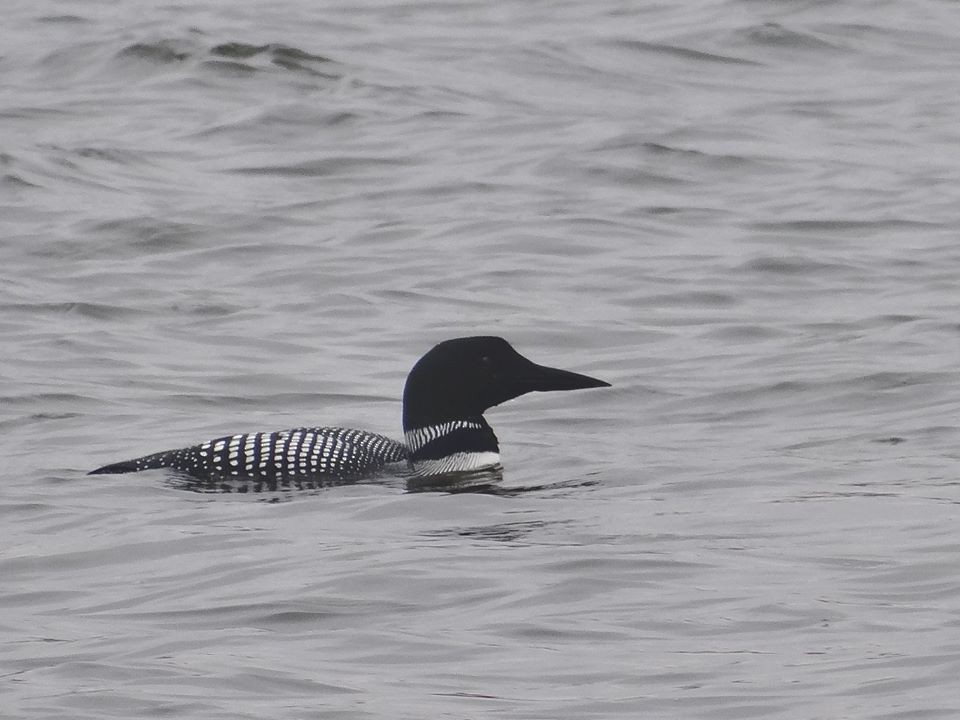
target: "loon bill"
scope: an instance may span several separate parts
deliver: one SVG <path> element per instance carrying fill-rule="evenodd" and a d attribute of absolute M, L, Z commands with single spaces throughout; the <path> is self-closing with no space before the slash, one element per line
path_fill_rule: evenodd
<path fill-rule="evenodd" d="M 279 482 L 358 478 L 372 473 L 387 464 L 406 460 L 416 474 L 425 476 L 474 471 L 499 466 L 499 441 L 483 416 L 484 410 L 532 391 L 559 391 L 610 386 L 607 382 L 573 372 L 538 365 L 519 354 L 504 338 L 483 336 L 453 339 L 439 343 L 417 362 L 408 375 L 403 394 L 404 444 L 372 432 L 334 427 L 305 427 L 270 433 L 256 433 L 227 436 L 182 449 L 166 451 L 101 467 L 88 474 L 121 473 L 166 468 L 206 481 L 256 481 Z"/>

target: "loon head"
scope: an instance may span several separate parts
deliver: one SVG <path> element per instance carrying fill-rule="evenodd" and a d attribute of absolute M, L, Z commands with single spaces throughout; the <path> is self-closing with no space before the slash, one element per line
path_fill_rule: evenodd
<path fill-rule="evenodd" d="M 479 336 L 448 340 L 436 345 L 414 365 L 407 378 L 403 398 L 403 424 L 414 468 L 427 459 L 443 472 L 475 469 L 479 463 L 490 465 L 499 461 L 497 439 L 481 415 L 489 408 L 532 391 L 557 391 L 610 386 L 607 382 L 573 372 L 539 365 L 522 356 L 504 338 L 489 336 Z M 461 456 L 459 460 L 448 460 L 455 455 Z"/>

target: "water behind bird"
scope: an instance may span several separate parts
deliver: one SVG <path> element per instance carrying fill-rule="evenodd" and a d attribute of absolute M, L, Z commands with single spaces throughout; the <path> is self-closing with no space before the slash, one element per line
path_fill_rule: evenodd
<path fill-rule="evenodd" d="M 255 717 L 766 718 L 955 717 L 960 579 L 956 566 L 957 440 L 956 198 L 958 20 L 949 9 L 918 1 L 884 8 L 852 4 L 395 4 L 65 5 L 50 0 L 9 9 L 4 22 L 0 165 L 0 426 L 6 459 L 0 501 L 6 539 L 1 555 L 3 718 Z M 503 335 L 531 360 L 609 380 L 612 390 L 529 395 L 489 411 L 501 445 L 503 475 L 454 486 L 417 486 L 404 472 L 346 485 L 200 494 L 159 473 L 85 477 L 96 465 L 235 433 L 313 425 L 359 427 L 399 438 L 401 389 L 410 365 L 438 340 L 470 334 Z"/>

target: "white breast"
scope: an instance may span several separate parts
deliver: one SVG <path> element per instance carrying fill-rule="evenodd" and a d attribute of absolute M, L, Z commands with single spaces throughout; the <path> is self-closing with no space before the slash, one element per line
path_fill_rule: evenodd
<path fill-rule="evenodd" d="M 436 475 L 449 473 L 473 471 L 497 467 L 500 463 L 500 454 L 495 452 L 459 452 L 437 459 L 428 459 L 414 463 L 413 468 L 417 475 Z"/>

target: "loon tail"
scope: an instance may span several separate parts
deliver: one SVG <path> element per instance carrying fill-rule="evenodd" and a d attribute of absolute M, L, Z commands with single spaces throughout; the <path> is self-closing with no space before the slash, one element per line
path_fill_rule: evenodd
<path fill-rule="evenodd" d="M 156 469 L 170 467 L 170 459 L 171 452 L 167 451 L 131 460 L 123 461 L 106 465 L 93 470 L 87 473 L 88 475 L 107 474 L 116 474 L 134 472 L 151 469 Z"/>

